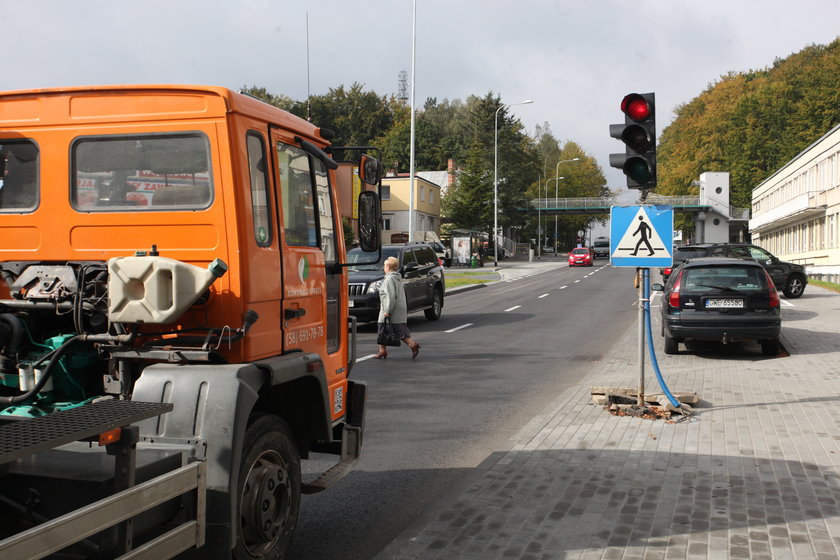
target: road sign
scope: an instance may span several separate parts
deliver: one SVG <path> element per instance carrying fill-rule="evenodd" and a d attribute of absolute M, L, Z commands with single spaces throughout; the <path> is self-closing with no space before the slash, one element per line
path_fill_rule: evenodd
<path fill-rule="evenodd" d="M 621 267 L 667 267 L 672 265 L 673 249 L 673 207 L 663 205 L 645 205 L 647 206 L 611 207 L 610 234 L 610 245 L 611 265 Z"/>

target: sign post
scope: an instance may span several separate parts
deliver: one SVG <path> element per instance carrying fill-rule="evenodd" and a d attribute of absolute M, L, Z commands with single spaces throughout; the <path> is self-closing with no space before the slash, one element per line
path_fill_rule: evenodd
<path fill-rule="evenodd" d="M 610 223 L 610 252 L 611 266 L 636 268 L 635 282 L 639 292 L 639 371 L 640 378 L 637 401 L 638 406 L 643 407 L 645 403 L 644 391 L 645 387 L 644 355 L 645 333 L 644 323 L 645 313 L 645 306 L 649 301 L 649 267 L 670 267 L 673 262 L 673 208 L 669 206 L 650 206 L 612 207 Z"/>

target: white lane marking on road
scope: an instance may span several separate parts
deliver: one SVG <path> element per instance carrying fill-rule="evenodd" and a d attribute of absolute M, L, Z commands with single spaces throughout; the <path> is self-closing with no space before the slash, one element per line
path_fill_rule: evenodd
<path fill-rule="evenodd" d="M 565 289 L 569 286 L 565 285 L 563 286 L 562 286 L 559 288 L 560 290 Z"/>
<path fill-rule="evenodd" d="M 469 327 L 473 325 L 473 323 L 468 323 L 446 331 L 443 332 L 447 333 L 450 333 Z"/>
<path fill-rule="evenodd" d="M 580 282 L 579 278 L 578 280 L 575 280 L 574 283 L 579 283 Z"/>
<path fill-rule="evenodd" d="M 518 305 L 511 307 L 505 310 L 505 312 L 509 312 L 517 309 L 521 307 L 521 305 Z"/>
<path fill-rule="evenodd" d="M 780 302 L 788 306 L 795 307 L 795 305 L 787 300 L 785 299 L 780 299 Z"/>
<path fill-rule="evenodd" d="M 357 363 L 374 358 L 375 354 L 370 354 L 356 359 L 356 363 Z"/>
<path fill-rule="evenodd" d="M 541 299 L 546 297 L 550 294 L 546 293 L 544 294 L 543 294 L 539 296 L 538 295 L 538 299 Z"/>

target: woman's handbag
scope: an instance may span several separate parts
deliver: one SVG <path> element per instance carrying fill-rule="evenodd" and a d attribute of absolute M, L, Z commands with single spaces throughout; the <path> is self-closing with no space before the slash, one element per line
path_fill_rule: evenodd
<path fill-rule="evenodd" d="M 377 340 L 377 344 L 387 346 L 395 346 L 397 347 L 401 345 L 401 341 L 394 329 L 389 317 L 385 317 L 383 333 L 378 334 Z"/>

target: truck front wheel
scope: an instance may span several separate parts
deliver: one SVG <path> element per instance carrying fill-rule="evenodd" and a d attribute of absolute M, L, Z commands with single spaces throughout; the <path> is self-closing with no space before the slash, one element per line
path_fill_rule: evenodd
<path fill-rule="evenodd" d="M 238 535 L 234 556 L 239 560 L 266 559 L 281 559 L 291 541 L 298 517 L 300 502 L 300 458 L 293 434 L 287 424 L 277 416 L 265 415 L 254 419 L 246 431 L 239 477 L 238 500 Z"/>

